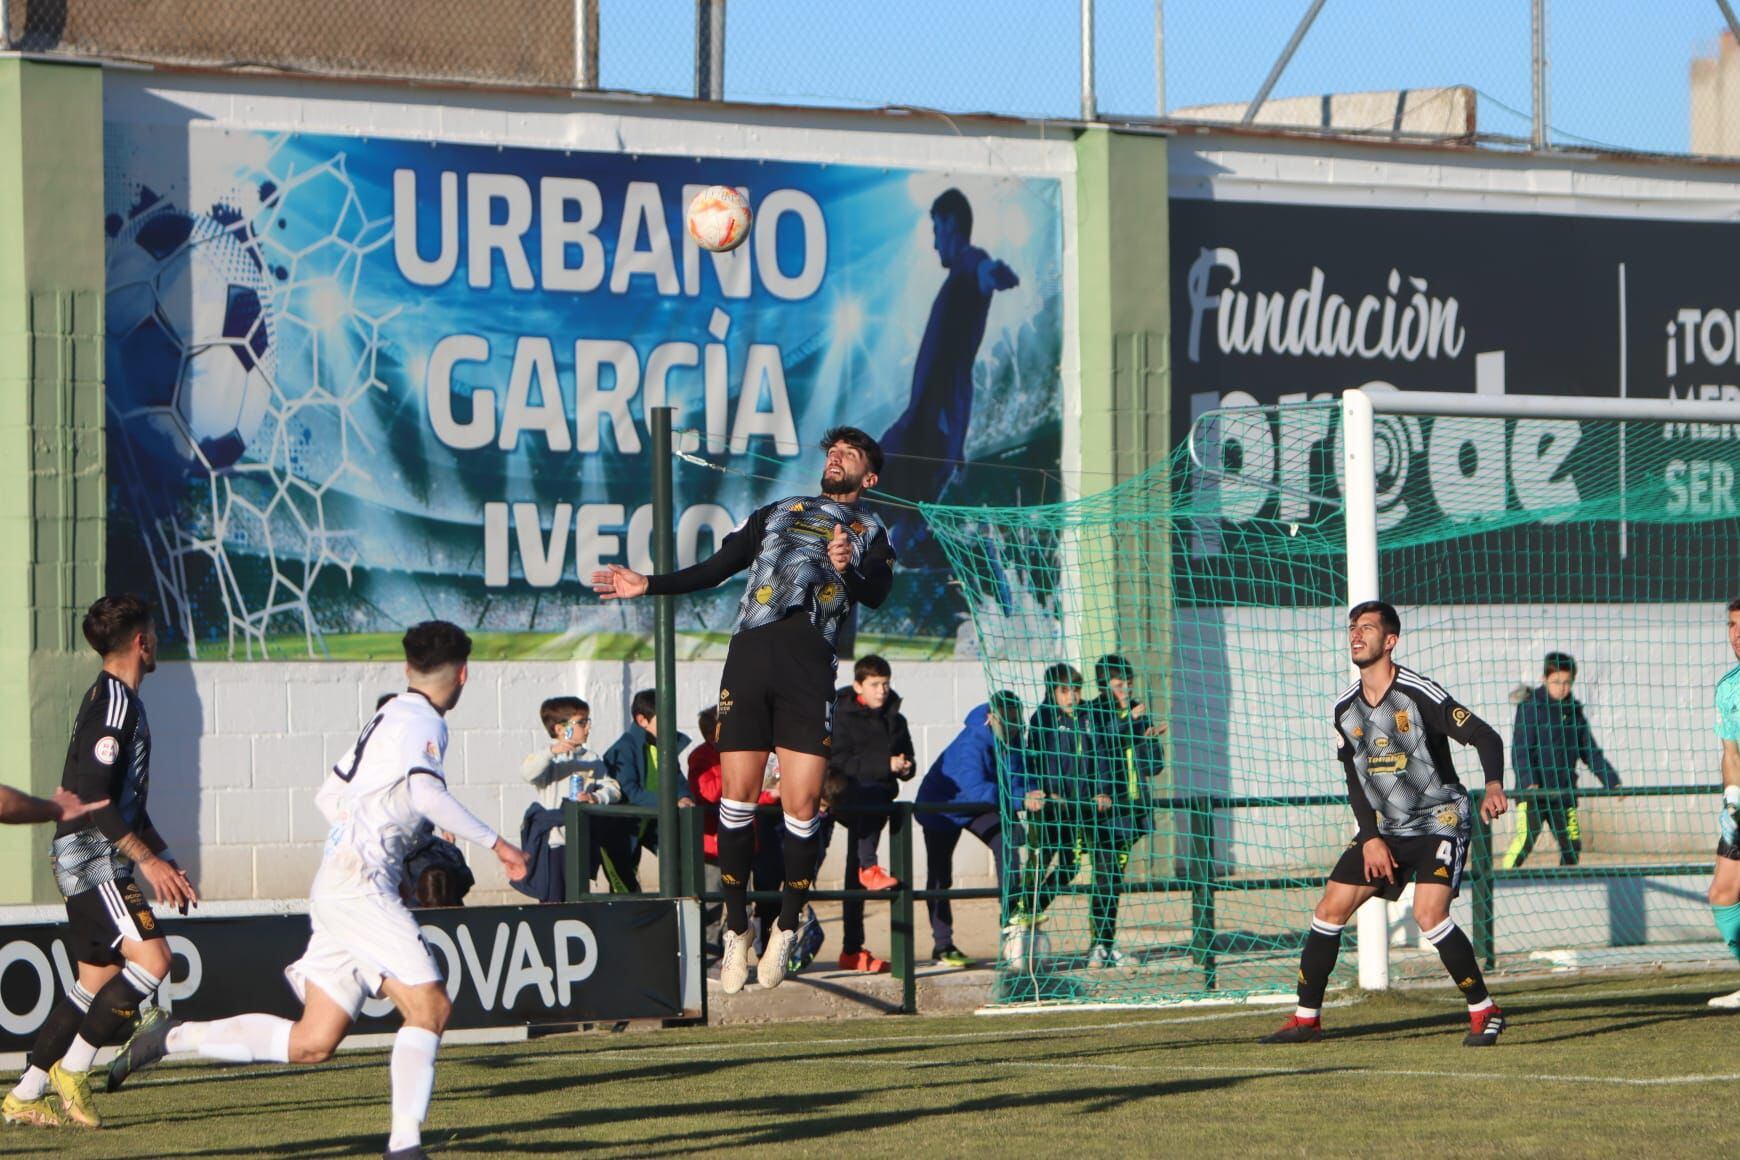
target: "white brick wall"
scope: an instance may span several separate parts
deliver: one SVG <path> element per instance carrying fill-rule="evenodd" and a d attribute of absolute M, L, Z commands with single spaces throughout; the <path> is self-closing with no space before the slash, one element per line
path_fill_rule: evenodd
<path fill-rule="evenodd" d="M 326 827 L 312 799 L 328 767 L 353 744 L 379 693 L 403 688 L 402 667 L 388 664 L 285 662 L 165 662 L 143 688 L 154 735 L 152 815 L 206 897 L 214 899 L 302 898 L 316 866 Z M 511 836 L 533 795 L 518 774 L 520 760 L 541 743 L 537 706 L 545 696 L 576 693 L 592 705 L 594 747 L 602 751 L 627 728 L 631 693 L 653 682 L 650 663 L 594 662 L 477 662 L 462 701 L 448 717 L 452 737 L 446 765 L 454 793 L 488 823 Z M 967 710 L 984 699 L 984 684 L 977 662 L 897 665 L 895 675 L 923 770 L 957 732 Z M 693 736 L 697 712 L 713 700 L 720 665 L 698 662 L 678 665 L 679 728 Z M 477 901 L 517 900 L 487 852 L 467 850 L 478 879 Z M 956 855 L 957 881 L 964 886 L 992 883 L 988 854 L 978 843 L 966 839 Z M 843 858 L 844 834 L 832 844 L 823 882 L 839 879 Z M 919 874 L 923 867 L 922 838 L 914 849 Z M 917 778 L 902 789 L 905 798 L 916 792 Z"/>

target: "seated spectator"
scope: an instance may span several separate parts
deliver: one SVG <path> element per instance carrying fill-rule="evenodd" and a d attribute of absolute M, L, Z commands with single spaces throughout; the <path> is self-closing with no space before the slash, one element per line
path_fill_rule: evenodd
<path fill-rule="evenodd" d="M 1006 690 L 995 693 L 990 703 L 977 706 L 966 715 L 965 726 L 936 759 L 919 785 L 916 802 L 940 804 L 979 804 L 991 807 L 988 811 L 968 813 L 916 812 L 915 818 L 923 828 L 927 865 L 926 890 L 945 891 L 953 886 L 953 858 L 962 832 L 971 833 L 990 849 L 1000 888 L 1008 892 L 1009 861 L 1003 835 L 1002 810 L 1018 809 L 1024 789 L 1009 772 L 1019 746 L 1024 709 L 1018 696 Z M 925 900 L 933 933 L 933 962 L 937 967 L 967 967 L 972 961 L 953 942 L 952 907 L 946 897 Z"/>
<path fill-rule="evenodd" d="M 898 795 L 897 781 L 910 779 L 914 771 L 914 747 L 905 718 L 900 712 L 900 697 L 891 690 L 891 666 L 880 656 L 868 655 L 855 662 L 853 685 L 837 692 L 828 770 L 846 779 L 845 820 L 847 835 L 845 882 L 848 888 L 856 886 L 871 890 L 888 890 L 897 880 L 878 864 L 878 846 L 889 815 L 876 809 L 892 804 Z M 842 903 L 843 919 L 841 969 L 876 973 L 888 970 L 888 964 L 864 949 L 864 900 L 848 899 Z"/>
<path fill-rule="evenodd" d="M 661 758 L 657 748 L 657 705 L 655 692 L 648 688 L 635 693 L 631 702 L 632 725 L 605 753 L 603 759 L 606 771 L 620 786 L 623 804 L 655 808 L 659 805 L 661 765 L 668 765 L 672 776 L 681 777 L 677 758 L 690 743 L 690 738 L 684 733 L 677 733 L 677 753 Z M 628 835 L 630 842 L 629 864 L 621 870 L 623 885 L 630 892 L 639 892 L 638 864 L 641 847 L 659 852 L 659 837 L 656 818 L 641 819 L 613 819 L 628 825 L 615 827 Z M 685 789 L 679 797 L 679 806 L 693 806 L 693 800 Z"/>
<path fill-rule="evenodd" d="M 538 792 L 537 805 L 546 810 L 560 810 L 565 800 L 604 805 L 614 804 L 622 799 L 621 786 L 605 772 L 604 762 L 588 747 L 591 725 L 590 706 L 575 696 L 557 696 L 541 702 L 539 717 L 550 744 L 528 755 L 522 763 L 521 774 Z M 624 830 L 601 818 L 592 822 L 589 879 L 603 869 L 613 892 L 622 892 L 622 868 L 629 864 L 633 846 Z M 544 837 L 538 846 L 555 864 L 538 881 L 559 884 L 563 881 L 560 850 L 565 846 L 565 831 L 559 819 L 548 819 L 542 824 L 530 810 L 522 825 L 522 838 L 535 831 Z M 541 896 L 546 901 L 557 901 L 551 885 Z"/>
<path fill-rule="evenodd" d="M 402 885 L 403 898 L 411 908 L 449 907 L 462 905 L 464 897 L 475 884 L 475 878 L 451 835 L 436 830 L 426 818 L 420 825 L 405 855 L 405 873 Z"/>
<path fill-rule="evenodd" d="M 1620 776 L 1595 741 L 1581 702 L 1572 693 L 1578 665 L 1569 653 L 1554 651 L 1544 657 L 1543 683 L 1525 694 L 1518 705 L 1509 752 L 1515 773 L 1515 786 L 1518 791 L 1538 791 L 1516 802 L 1516 826 L 1512 843 L 1501 861 L 1501 868 L 1518 868 L 1526 861 L 1543 829 L 1551 828 L 1559 848 L 1560 865 L 1573 867 L 1580 861 L 1581 835 L 1577 799 L 1578 761 L 1583 762 L 1606 789 L 1619 788 Z"/>

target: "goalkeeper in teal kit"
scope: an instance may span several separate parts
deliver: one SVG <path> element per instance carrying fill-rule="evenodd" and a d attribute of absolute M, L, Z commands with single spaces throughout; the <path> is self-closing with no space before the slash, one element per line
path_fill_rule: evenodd
<path fill-rule="evenodd" d="M 1721 763 L 1723 802 L 1719 816 L 1719 840 L 1713 877 L 1708 893 L 1716 925 L 1729 949 L 1740 958 L 1740 665 L 1734 666 L 1717 684 L 1715 694 L 1717 714 L 1716 732 L 1722 744 Z M 1736 659 L 1740 661 L 1740 598 L 1728 604 L 1727 623 L 1728 641 Z M 1740 991 L 1708 1000 L 1711 1008 L 1740 1010 Z"/>

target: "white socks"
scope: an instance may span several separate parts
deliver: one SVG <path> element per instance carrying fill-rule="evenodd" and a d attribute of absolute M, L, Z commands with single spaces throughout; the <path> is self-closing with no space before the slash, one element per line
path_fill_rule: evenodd
<path fill-rule="evenodd" d="M 421 1144 L 421 1126 L 426 1116 L 432 1095 L 435 1073 L 435 1059 L 440 1040 L 438 1035 L 429 1030 L 406 1026 L 397 1031 L 391 1057 L 392 1098 L 392 1128 L 387 1147 L 391 1151 L 415 1147 Z"/>
<path fill-rule="evenodd" d="M 29 1101 L 39 1099 L 45 1094 L 48 1084 L 48 1073 L 39 1067 L 29 1066 L 13 1089 L 11 1094 L 22 1100 Z"/>
<path fill-rule="evenodd" d="M 173 1029 L 166 1038 L 165 1047 L 169 1052 L 196 1051 L 205 1058 L 235 1063 L 272 1062 L 285 1063 L 289 1061 L 289 1042 L 293 1023 L 289 1020 L 265 1014 L 251 1013 L 206 1023 L 185 1023 Z"/>

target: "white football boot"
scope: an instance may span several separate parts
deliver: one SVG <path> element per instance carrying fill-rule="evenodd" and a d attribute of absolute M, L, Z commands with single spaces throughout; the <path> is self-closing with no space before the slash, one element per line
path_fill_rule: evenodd
<path fill-rule="evenodd" d="M 741 991 L 747 982 L 749 973 L 752 932 L 734 932 L 727 929 L 723 934 L 723 947 L 720 965 L 720 981 L 725 994 L 735 994 Z"/>

